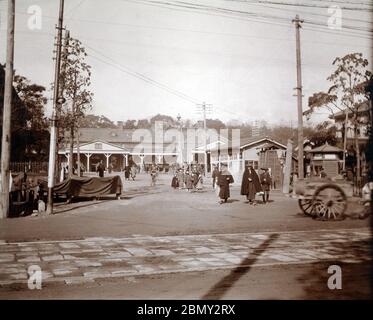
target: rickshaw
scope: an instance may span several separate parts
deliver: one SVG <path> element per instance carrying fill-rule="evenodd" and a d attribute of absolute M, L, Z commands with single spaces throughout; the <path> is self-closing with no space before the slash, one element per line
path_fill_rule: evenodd
<path fill-rule="evenodd" d="M 307 215 L 313 216 L 323 220 L 338 220 L 343 219 L 347 206 L 347 198 L 353 196 L 353 184 L 343 179 L 336 179 L 334 180 L 326 178 L 316 178 L 318 177 L 296 181 L 295 191 L 298 199 L 299 208 Z"/>
<path fill-rule="evenodd" d="M 307 215 L 313 216 L 322 220 L 338 220 L 343 219 L 347 206 L 347 199 L 353 196 L 353 183 L 347 180 L 343 173 L 342 175 L 340 155 L 344 153 L 342 149 L 326 144 L 309 151 L 311 156 L 310 163 L 310 173 L 311 177 L 296 181 L 295 186 L 295 192 L 298 199 L 299 206 L 303 212 Z"/>

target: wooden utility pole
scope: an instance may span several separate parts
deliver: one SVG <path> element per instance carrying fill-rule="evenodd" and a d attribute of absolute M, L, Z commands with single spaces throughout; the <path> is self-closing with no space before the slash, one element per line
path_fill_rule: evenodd
<path fill-rule="evenodd" d="M 52 215 L 53 211 L 53 191 L 55 176 L 56 149 L 56 126 L 57 116 L 58 104 L 61 104 L 59 93 L 60 65 L 61 67 L 61 56 L 62 38 L 63 20 L 64 0 L 60 0 L 58 26 L 56 27 L 58 31 L 57 38 L 56 62 L 55 65 L 54 89 L 53 100 L 53 110 L 51 119 L 50 142 L 49 158 L 48 179 L 48 198 L 47 213 Z"/>
<path fill-rule="evenodd" d="M 290 189 L 290 178 L 292 170 L 292 159 L 293 143 L 291 139 L 288 139 L 286 152 L 285 169 L 282 188 L 283 189 L 283 193 L 288 194 Z"/>
<path fill-rule="evenodd" d="M 69 42 L 70 38 L 70 34 L 69 30 L 65 30 L 65 35 L 63 49 L 63 54 L 61 53 L 62 57 L 61 58 L 61 65 L 59 85 L 59 96 L 62 97 L 64 96 L 65 84 L 65 78 L 64 80 L 65 74 L 67 61 Z M 60 136 L 61 132 L 59 124 L 60 116 L 61 118 L 62 107 L 62 103 L 57 103 L 56 106 L 57 107 L 56 114 L 57 123 L 56 124 L 57 129 L 56 138 L 56 162 L 55 169 L 56 171 L 55 176 L 58 176 L 59 172 L 61 168 L 61 164 L 58 157 L 58 151 L 60 147 Z"/>
<path fill-rule="evenodd" d="M 301 61 L 300 38 L 300 33 L 301 23 L 303 23 L 303 20 L 300 20 L 298 14 L 293 21 L 295 23 L 296 39 L 296 54 L 297 76 L 297 88 L 296 86 L 297 94 L 297 98 L 298 120 L 298 178 L 303 180 L 304 176 L 304 162 L 303 157 L 304 159 L 303 144 L 303 122 L 302 99 L 302 84 L 301 65 Z"/>
<path fill-rule="evenodd" d="M 348 124 L 348 110 L 346 107 L 345 114 L 344 130 L 344 134 L 343 151 L 343 171 L 345 171 L 346 167 L 346 158 L 347 146 L 347 142 Z"/>
<path fill-rule="evenodd" d="M 207 148 L 207 118 L 206 120 L 207 108 L 209 106 L 211 106 L 211 104 L 206 104 L 204 101 L 203 103 L 198 105 L 199 106 L 201 106 L 202 110 L 200 108 L 200 111 L 202 111 L 203 117 L 204 138 L 204 174 L 206 175 L 208 171 L 208 163 L 207 159 L 208 155 Z"/>
<path fill-rule="evenodd" d="M 9 214 L 10 171 L 9 170 L 11 146 L 11 112 L 12 104 L 13 82 L 13 77 L 14 71 L 13 67 L 14 53 L 14 37 L 15 15 L 15 0 L 8 0 L 8 11 L 7 34 L 7 44 L 6 63 L 5 74 L 4 95 L 2 139 L 1 160 L 1 191 L 0 214 L 0 218 L 7 218 Z"/>
<path fill-rule="evenodd" d="M 208 171 L 207 168 L 207 130 L 206 113 L 206 105 L 204 101 L 202 108 L 203 108 L 204 130 L 204 148 L 205 152 L 204 157 L 204 171 L 206 177 Z"/>

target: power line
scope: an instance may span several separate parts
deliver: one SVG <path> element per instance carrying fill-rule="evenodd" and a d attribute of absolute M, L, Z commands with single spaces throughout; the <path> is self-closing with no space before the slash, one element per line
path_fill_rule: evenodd
<path fill-rule="evenodd" d="M 277 6 L 266 5 L 263 3 L 255 3 L 246 1 L 234 0 L 225 0 L 223 1 L 234 2 L 238 2 L 257 7 L 266 8 L 270 8 L 275 10 L 282 11 L 286 12 L 292 15 L 294 14 L 294 10 Z M 305 11 L 299 11 L 297 8 L 296 12 L 299 14 L 316 16 L 326 18 L 330 18 L 330 15 Z M 373 22 L 371 21 L 367 21 L 360 18 L 361 19 L 356 19 L 344 16 L 343 19 L 344 20 L 361 23 L 373 24 Z"/>
<path fill-rule="evenodd" d="M 298 3 L 281 2 L 269 1 L 263 1 L 257 0 L 259 1 L 255 1 L 256 3 L 267 4 L 279 5 L 286 6 L 300 7 L 317 8 L 328 8 L 331 6 L 314 4 Z M 367 8 L 352 7 L 344 6 L 340 6 L 340 8 L 344 10 L 361 11 L 373 11 L 373 9 Z"/>
<path fill-rule="evenodd" d="M 185 94 L 178 90 L 173 89 L 168 86 L 157 81 L 149 77 L 138 72 L 134 71 L 123 65 L 115 61 L 115 60 L 99 51 L 91 47 L 86 45 L 86 47 L 100 55 L 113 62 L 106 61 L 101 58 L 95 56 L 90 54 L 89 56 L 93 58 L 109 65 L 127 74 L 129 74 L 137 78 L 162 89 L 168 92 L 194 104 L 199 103 L 200 101 L 186 94 Z"/>
<path fill-rule="evenodd" d="M 183 2 L 183 5 L 178 4 L 178 2 L 170 2 L 150 0 L 123 0 L 121 1 L 131 2 L 161 7 L 166 8 L 183 8 L 186 12 L 185 8 L 191 10 L 195 10 L 203 14 L 222 16 L 234 19 L 237 19 L 247 21 L 247 20 L 257 22 L 265 23 L 273 25 L 285 26 L 288 27 L 290 19 L 283 17 L 254 13 L 240 10 L 236 10 L 218 7 L 209 6 L 192 3 L 189 2 Z M 372 30 L 363 29 L 358 27 L 345 25 L 342 31 L 346 34 L 352 34 L 355 36 L 364 36 L 364 34 L 359 32 L 359 31 L 368 33 L 372 33 Z M 310 24 L 321 24 L 316 21 L 308 20 L 307 22 Z M 219 14 L 214 14 L 211 12 L 219 12 Z M 222 11 L 225 14 L 221 14 Z M 184 5 L 187 3 L 188 6 Z M 246 17 L 243 19 L 241 18 Z"/>

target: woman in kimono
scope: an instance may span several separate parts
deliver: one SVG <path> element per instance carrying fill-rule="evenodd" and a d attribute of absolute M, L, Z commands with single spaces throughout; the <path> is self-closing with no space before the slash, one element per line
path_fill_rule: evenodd
<path fill-rule="evenodd" d="M 193 190 L 193 178 L 190 174 L 189 171 L 186 171 L 185 176 L 185 182 L 188 193 L 192 188 Z"/>
<path fill-rule="evenodd" d="M 203 178 L 201 173 L 198 173 L 197 182 L 195 188 L 198 190 L 202 190 L 203 188 Z"/>
<path fill-rule="evenodd" d="M 248 166 L 245 170 L 243 175 L 241 187 L 241 195 L 246 195 L 247 199 L 248 200 L 250 204 L 252 204 L 256 205 L 255 198 L 256 193 L 261 192 L 262 190 L 260 183 L 259 178 L 252 166 Z"/>
<path fill-rule="evenodd" d="M 227 202 L 227 200 L 230 196 L 230 184 L 234 182 L 233 176 L 231 174 L 228 170 L 226 165 L 222 164 L 221 167 L 221 172 L 218 176 L 218 179 L 217 184 L 219 187 L 219 199 L 220 197 L 219 203 L 222 204 L 223 202 Z"/>
<path fill-rule="evenodd" d="M 180 189 L 184 188 L 184 176 L 183 169 L 179 168 L 181 169 L 178 169 L 177 174 L 177 176 L 179 188 Z"/>

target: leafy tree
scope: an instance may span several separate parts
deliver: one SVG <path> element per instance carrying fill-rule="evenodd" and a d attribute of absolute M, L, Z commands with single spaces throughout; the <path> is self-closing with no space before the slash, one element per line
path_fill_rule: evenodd
<path fill-rule="evenodd" d="M 151 123 L 147 120 L 149 119 L 142 119 L 138 120 L 137 124 L 137 128 L 146 129 L 150 129 L 151 127 Z"/>
<path fill-rule="evenodd" d="M 91 101 L 92 103 L 93 93 L 89 89 L 91 82 L 91 66 L 86 63 L 85 59 L 87 55 L 85 49 L 80 41 L 76 39 L 70 38 L 68 43 L 67 50 L 63 52 L 62 57 L 61 79 L 61 83 L 63 83 L 63 91 L 62 93 L 66 101 L 61 111 L 60 125 L 65 133 L 67 128 L 69 132 L 69 145 L 70 149 L 69 166 L 69 174 L 71 177 L 73 170 L 73 150 L 75 133 L 80 126 L 80 122 L 84 116 L 86 112 L 92 108 Z M 79 154 L 78 152 L 78 168 L 79 166 Z"/>
<path fill-rule="evenodd" d="M 226 126 L 221 120 L 217 119 L 206 119 L 206 124 L 207 128 L 211 128 L 217 130 L 219 132 L 220 129 L 225 129 L 226 127 Z"/>
<path fill-rule="evenodd" d="M 11 161 L 42 161 L 46 160 L 48 156 L 49 140 L 48 123 L 44 114 L 44 110 L 47 100 L 44 95 L 45 87 L 32 83 L 27 78 L 19 75 L 15 75 L 13 85 L 12 117 L 11 130 Z M 0 65 L 0 137 L 2 133 L 2 117 L 3 101 L 4 79 L 5 73 L 2 65 Z M 1 148 L 1 140 L 0 145 Z"/>
<path fill-rule="evenodd" d="M 124 125 L 124 128 L 127 129 L 136 129 L 136 120 L 127 120 Z"/>
<path fill-rule="evenodd" d="M 334 125 L 329 121 L 324 121 L 316 126 L 312 133 L 308 135 L 309 140 L 314 143 L 314 147 L 317 147 L 327 143 L 331 145 L 335 145 L 337 144 L 337 140 L 336 135 L 337 129 L 335 125 Z"/>
<path fill-rule="evenodd" d="M 360 124 L 360 120 L 358 114 L 363 102 L 367 100 L 367 96 L 364 87 L 368 81 L 372 74 L 367 68 L 368 64 L 368 60 L 364 58 L 361 53 L 350 53 L 341 58 L 337 57 L 332 63 L 336 68 L 334 72 L 326 79 L 332 84 L 327 92 L 319 92 L 312 95 L 309 99 L 309 109 L 304 114 L 310 116 L 316 110 L 323 108 L 327 110 L 333 115 L 338 111 L 346 112 L 351 115 L 350 119 L 354 130 L 354 138 L 356 155 L 357 173 L 358 183 L 360 179 L 361 172 L 360 167 L 360 151 L 358 139 L 358 129 Z"/>
<path fill-rule="evenodd" d="M 117 128 L 117 127 L 113 121 L 112 121 L 108 118 L 104 116 L 103 115 L 99 116 L 92 114 L 88 114 L 83 117 L 80 121 L 80 127 L 91 128 Z"/>
<path fill-rule="evenodd" d="M 172 117 L 167 115 L 157 114 L 158 115 L 154 116 L 150 119 L 150 123 L 153 124 L 157 121 L 163 121 L 164 125 L 164 129 L 166 130 L 170 128 L 173 128 L 177 126 L 177 121 L 173 118 Z"/>
<path fill-rule="evenodd" d="M 22 103 L 25 107 L 27 120 L 26 125 L 22 128 L 18 128 L 26 144 L 23 154 L 24 156 L 24 160 L 33 161 L 45 161 L 48 157 L 49 141 L 48 122 L 44 112 L 47 101 L 47 99 L 44 95 L 46 88 L 40 85 L 34 84 L 24 76 L 16 75 L 14 78 L 14 86 Z"/>

